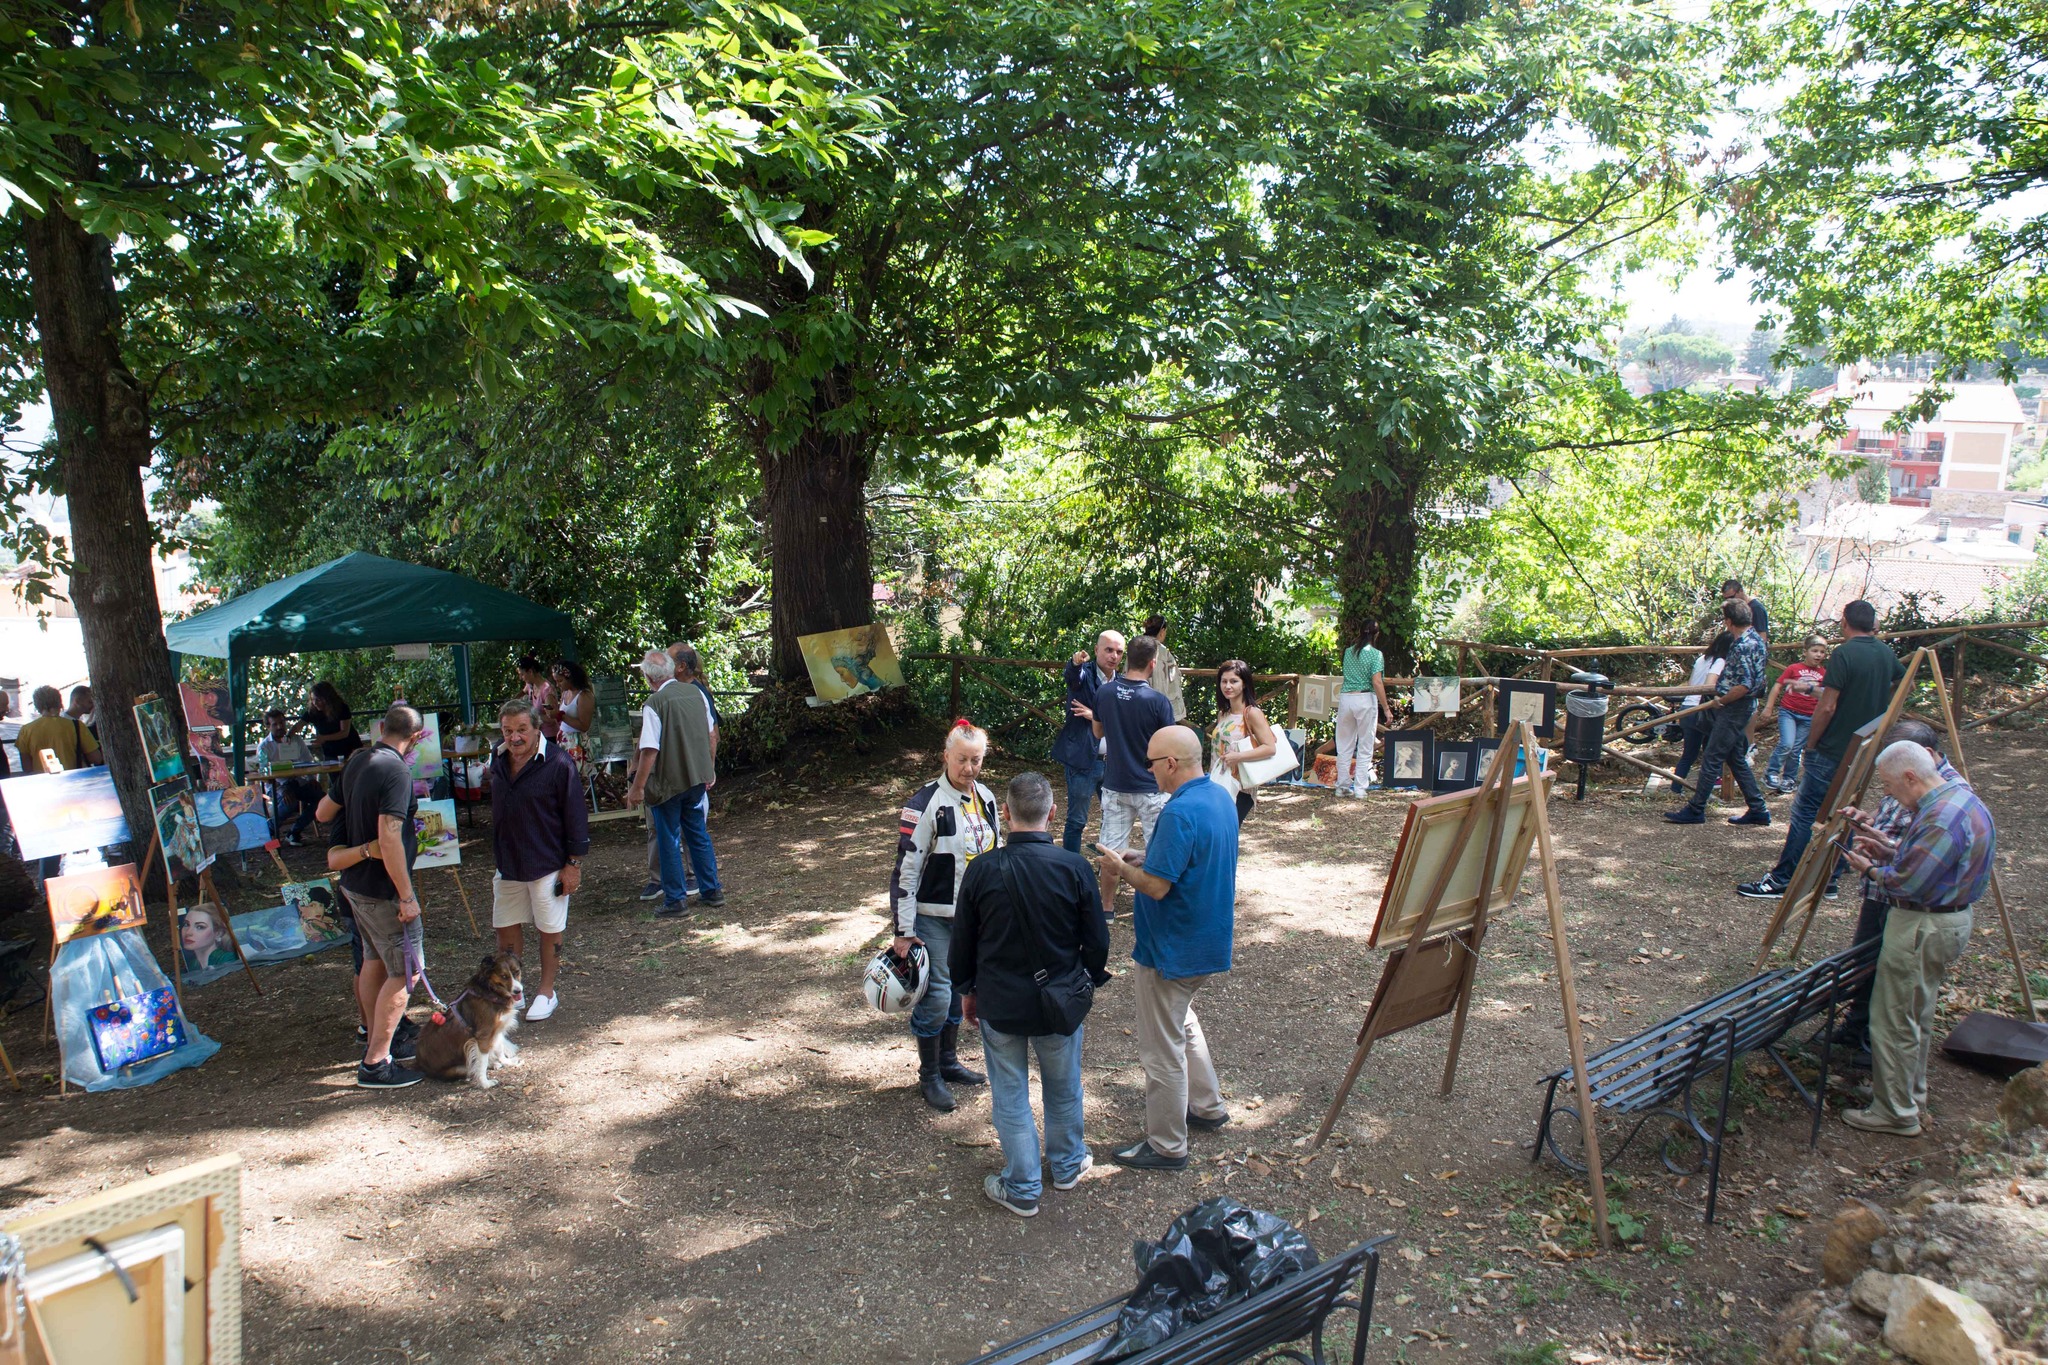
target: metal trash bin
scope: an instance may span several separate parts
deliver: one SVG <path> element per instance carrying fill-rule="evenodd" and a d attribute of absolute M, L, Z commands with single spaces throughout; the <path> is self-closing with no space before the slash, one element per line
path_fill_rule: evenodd
<path fill-rule="evenodd" d="M 1572 675 L 1570 680 L 1578 689 L 1564 695 L 1566 721 L 1561 758 L 1578 764 L 1577 799 L 1584 798 L 1587 766 L 1602 761 L 1604 734 L 1609 703 L 1607 692 L 1612 688 L 1611 680 L 1599 673 L 1579 672 Z"/>

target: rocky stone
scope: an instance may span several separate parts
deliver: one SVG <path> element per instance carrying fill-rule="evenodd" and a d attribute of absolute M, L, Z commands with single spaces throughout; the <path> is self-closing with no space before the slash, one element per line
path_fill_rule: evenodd
<path fill-rule="evenodd" d="M 1884 1237 L 1872 1243 L 1870 1251 L 1870 1263 L 1877 1268 L 1891 1274 L 1903 1273 L 1910 1268 L 1910 1261 L 1907 1254 L 1906 1239 L 1902 1237 Z"/>
<path fill-rule="evenodd" d="M 1862 1271 L 1850 1285 L 1849 1298 L 1854 1306 L 1876 1318 L 1885 1318 L 1888 1314 L 1894 1276 L 1873 1268 Z"/>
<path fill-rule="evenodd" d="M 1998 1354 L 2005 1344 L 2003 1331 L 1981 1305 L 1921 1276 L 1903 1275 L 1894 1278 L 1884 1329 L 1885 1344 L 1923 1365 L 1997 1365 Z"/>
<path fill-rule="evenodd" d="M 2020 1133 L 2037 1126 L 2048 1126 L 2048 1064 L 2041 1064 L 2022 1071 L 2008 1081 L 1998 1106 L 1999 1117 L 2009 1133 Z"/>
<path fill-rule="evenodd" d="M 1840 1209 L 1829 1224 L 1821 1257 L 1824 1283 L 1831 1285 L 1846 1285 L 1871 1264 L 1873 1243 L 1887 1232 L 1887 1220 L 1876 1207 L 1862 1200 L 1851 1200 Z"/>
<path fill-rule="evenodd" d="M 1955 1257 L 1956 1249 L 1953 1243 L 1947 1238 L 1938 1234 L 1929 1237 L 1920 1243 L 1915 1254 L 1915 1260 L 1920 1264 L 1939 1267 L 1948 1265 Z"/>

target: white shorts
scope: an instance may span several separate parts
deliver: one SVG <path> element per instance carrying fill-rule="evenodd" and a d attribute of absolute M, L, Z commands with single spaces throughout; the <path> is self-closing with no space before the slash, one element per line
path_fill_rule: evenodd
<path fill-rule="evenodd" d="M 1148 839 L 1169 796 L 1165 792 L 1127 793 L 1104 789 L 1101 794 L 1101 820 L 1099 842 L 1101 848 L 1121 853 L 1131 846 L 1134 829 Z"/>
<path fill-rule="evenodd" d="M 540 933 L 557 934 L 565 932 L 570 898 L 567 894 L 556 896 L 554 890 L 559 873 L 529 882 L 510 881 L 494 873 L 492 919 L 494 928 L 532 925 Z"/>

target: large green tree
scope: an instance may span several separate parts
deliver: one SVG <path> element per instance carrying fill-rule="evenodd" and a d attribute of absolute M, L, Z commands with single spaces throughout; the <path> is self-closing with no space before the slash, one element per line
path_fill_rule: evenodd
<path fill-rule="evenodd" d="M 1723 189 L 1732 255 L 1756 275 L 1758 296 L 1782 314 L 1789 342 L 1825 348 L 1831 361 L 1932 353 L 1941 377 L 1960 377 L 1977 363 L 2011 374 L 2014 356 L 2048 350 L 2048 217 L 2040 196 L 2048 181 L 2048 17 L 2038 0 L 1856 0 L 1840 5 L 1732 0 L 1721 8 L 1734 44 L 1733 72 L 1761 89 L 1757 164 Z"/>
<path fill-rule="evenodd" d="M 839 73 L 786 15 L 729 5 L 610 36 L 604 81 L 546 97 L 484 60 L 439 60 L 436 50 L 465 31 L 423 22 L 411 28 L 379 0 L 19 0 L 0 19 L 0 324 L 9 330 L 12 387 L 48 389 L 56 440 L 29 478 L 68 498 L 74 541 L 51 556 L 68 569 L 92 680 L 105 708 L 173 688 L 150 565 L 154 532 L 142 485 L 168 415 L 234 422 L 273 411 L 348 409 L 406 393 L 409 367 L 369 362 L 327 370 L 303 344 L 331 336 L 308 297 L 307 258 L 348 266 L 354 339 L 371 341 L 393 319 L 399 354 L 495 379 L 520 336 L 570 334 L 595 322 L 574 305 L 600 280 L 607 322 L 704 344 L 724 318 L 761 306 L 707 284 L 703 257 L 734 252 L 740 234 L 784 261 L 798 261 L 806 239 L 761 212 L 743 182 L 784 160 L 828 165 L 846 155 L 845 126 L 863 113 L 834 93 Z M 637 197 L 657 193 L 714 204 L 721 233 L 677 239 L 649 226 Z M 146 768 L 130 726 L 108 727 L 108 754 L 131 826 L 147 827 Z M 513 255 L 514 224 L 544 223 L 559 250 L 544 262 Z M 336 386 L 353 376 L 369 394 Z"/>

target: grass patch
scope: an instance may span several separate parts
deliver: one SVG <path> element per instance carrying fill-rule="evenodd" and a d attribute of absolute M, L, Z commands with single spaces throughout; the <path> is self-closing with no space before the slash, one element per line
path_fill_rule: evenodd
<path fill-rule="evenodd" d="M 1567 1347 L 1562 1343 L 1551 1339 L 1542 1342 L 1523 1345 L 1508 1345 L 1501 1347 L 1496 1356 L 1501 1365 L 1563 1365 L 1567 1358 Z"/>

